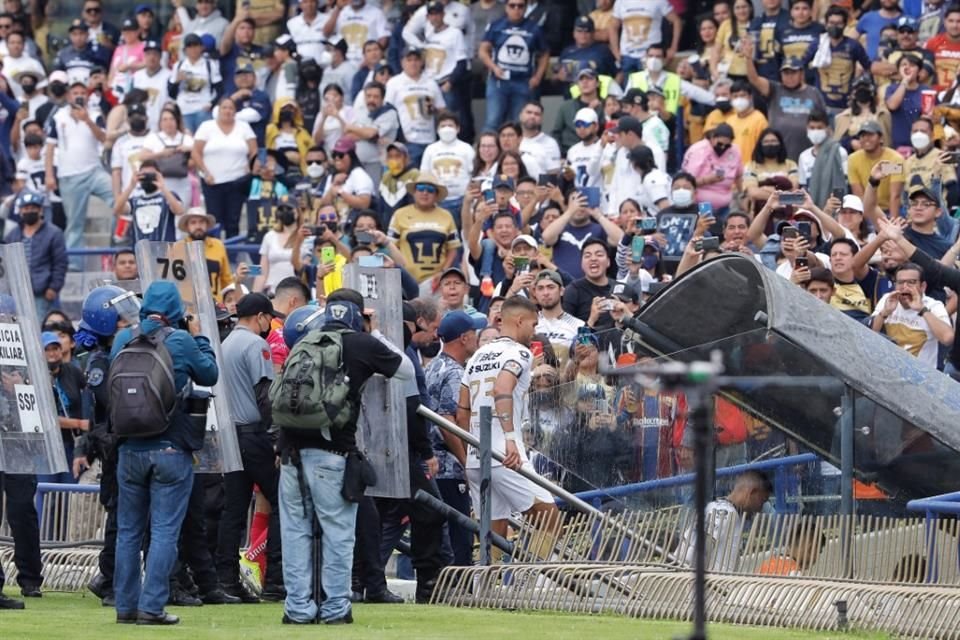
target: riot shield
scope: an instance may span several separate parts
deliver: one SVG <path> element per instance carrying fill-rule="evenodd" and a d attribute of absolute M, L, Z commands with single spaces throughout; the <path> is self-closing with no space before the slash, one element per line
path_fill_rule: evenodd
<path fill-rule="evenodd" d="M 406 400 L 403 385 L 376 375 L 368 381 L 364 389 L 358 432 L 358 446 L 376 469 L 378 479 L 377 486 L 367 489 L 367 495 L 378 497 L 410 498 L 407 427 L 406 429 Z M 375 310 L 380 329 L 393 344 L 403 348 L 402 291 L 399 271 L 395 269 L 360 267 L 354 263 L 344 267 L 343 285 L 363 294 L 366 307 Z"/>
<path fill-rule="evenodd" d="M 170 243 L 142 240 L 135 245 L 141 284 L 145 290 L 154 280 L 168 280 L 175 283 L 180 293 L 187 313 L 199 317 L 202 334 L 209 338 L 218 363 L 223 363 L 214 304 L 202 242 L 184 242 Z M 198 473 L 225 473 L 242 470 L 242 465 L 235 428 L 230 412 L 229 392 L 221 377 L 210 391 L 214 396 L 208 411 L 204 449 L 196 453 L 199 457 Z M 198 390 L 207 388 L 194 385 Z"/>
<path fill-rule="evenodd" d="M 69 471 L 58 422 L 52 382 L 41 345 L 39 321 L 34 301 L 29 269 L 25 258 L 22 244 L 0 245 L 0 471 L 17 474 L 49 474 Z"/>

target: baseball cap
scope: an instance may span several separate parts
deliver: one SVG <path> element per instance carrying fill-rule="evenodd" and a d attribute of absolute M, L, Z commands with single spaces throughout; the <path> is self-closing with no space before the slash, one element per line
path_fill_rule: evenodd
<path fill-rule="evenodd" d="M 588 16 L 579 16 L 575 21 L 574 28 L 578 30 L 582 30 L 595 31 L 595 24 L 593 20 Z"/>
<path fill-rule="evenodd" d="M 403 57 L 410 55 L 415 55 L 420 57 L 424 56 L 422 51 L 421 48 L 414 46 L 408 46 L 403 49 Z"/>
<path fill-rule="evenodd" d="M 68 31 L 71 32 L 75 30 L 89 31 L 89 27 L 82 19 L 76 19 L 72 21 Z"/>
<path fill-rule="evenodd" d="M 921 183 L 911 185 L 908 194 L 908 198 L 911 200 L 918 196 L 925 196 L 935 203 L 939 203 L 939 199 L 932 188 L 922 183 Z"/>
<path fill-rule="evenodd" d="M 535 249 L 539 248 L 536 240 L 531 236 L 527 234 L 520 234 L 513 240 L 511 244 L 511 248 L 516 247 L 518 244 L 523 243 Z"/>
<path fill-rule="evenodd" d="M 56 333 L 49 331 L 43 331 L 41 334 L 41 339 L 43 348 L 45 349 L 49 346 L 55 345 L 59 347 L 62 346 Z"/>
<path fill-rule="evenodd" d="M 149 40 L 145 42 L 144 51 L 161 51 L 162 49 L 159 42 L 153 40 Z"/>
<path fill-rule="evenodd" d="M 188 33 L 183 39 L 183 46 L 186 47 L 193 46 L 202 45 L 202 40 L 198 34 L 194 33 Z"/>
<path fill-rule="evenodd" d="M 139 28 L 135 20 L 131 18 L 124 18 L 121 24 L 121 31 L 130 30 L 138 30 Z"/>
<path fill-rule="evenodd" d="M 274 43 L 276 47 L 286 50 L 290 52 L 296 51 L 296 44 L 292 37 L 288 34 L 282 34 L 275 39 Z"/>
<path fill-rule="evenodd" d="M 461 278 L 464 282 L 467 282 L 467 278 L 461 269 L 457 267 L 449 267 L 441 273 L 439 280 L 441 282 L 449 275 L 456 275 Z"/>
<path fill-rule="evenodd" d="M 639 303 L 640 296 L 636 288 L 630 286 L 624 283 L 616 283 L 611 292 L 612 296 L 624 302 L 628 302 L 636 304 Z"/>
<path fill-rule="evenodd" d="M 598 77 L 597 71 L 591 67 L 587 66 L 579 70 L 576 77 L 578 81 L 581 77 L 586 76 L 591 77 L 595 79 Z"/>
<path fill-rule="evenodd" d="M 136 115 L 146 115 L 146 108 L 143 102 L 133 102 L 127 106 L 127 116 Z"/>
<path fill-rule="evenodd" d="M 868 120 L 861 125 L 857 132 L 857 136 L 863 135 L 865 133 L 883 134 L 883 129 L 877 121 L 873 120 Z"/>
<path fill-rule="evenodd" d="M 387 151 L 394 149 L 403 154 L 409 156 L 409 152 L 405 144 L 400 142 L 396 141 L 387 146 Z"/>
<path fill-rule="evenodd" d="M 620 100 L 621 103 L 634 104 L 638 104 L 642 105 L 645 98 L 645 93 L 643 90 L 636 88 L 630 88 L 623 96 Z"/>
<path fill-rule="evenodd" d="M 137 5 L 134 11 L 134 16 L 142 13 L 149 13 L 154 14 L 154 11 L 151 5 L 143 3 Z"/>
<path fill-rule="evenodd" d="M 234 291 L 239 290 L 242 296 L 246 295 L 250 292 L 248 288 L 243 284 L 231 283 L 221 289 L 220 293 L 221 297 L 225 296 L 226 294 Z"/>
<path fill-rule="evenodd" d="M 472 316 L 463 311 L 458 310 L 447 313 L 441 320 L 437 332 L 438 337 L 445 342 L 449 342 L 458 338 L 470 331 L 476 331 L 484 328 L 487 324 L 486 319 L 481 316 Z"/>
<path fill-rule="evenodd" d="M 563 282 L 562 278 L 558 272 L 554 270 L 544 269 L 539 272 L 536 277 L 535 283 L 545 279 L 549 279 L 559 286 L 563 288 Z"/>
<path fill-rule="evenodd" d="M 863 214 L 864 208 L 861 198 L 853 194 L 849 194 L 844 196 L 842 200 L 841 209 L 848 209 L 857 211 Z"/>
<path fill-rule="evenodd" d="M 735 137 L 734 131 L 730 125 L 726 123 L 720 123 L 709 132 L 709 135 L 715 137 L 728 137 L 732 139 Z"/>
<path fill-rule="evenodd" d="M 445 8 L 443 3 L 436 0 L 427 3 L 427 13 L 445 13 Z"/>
<path fill-rule="evenodd" d="M 898 31 L 905 30 L 916 32 L 918 29 L 918 25 L 917 21 L 913 18 L 909 16 L 901 16 L 896 22 L 896 27 Z"/>
<path fill-rule="evenodd" d="M 235 71 L 235 75 L 246 73 L 251 73 L 251 74 L 255 73 L 253 65 L 249 63 L 238 65 Z"/>
<path fill-rule="evenodd" d="M 782 63 L 780 69 L 785 70 L 789 69 L 792 70 L 803 70 L 803 63 L 799 58 L 795 57 L 786 57 Z"/>
<path fill-rule="evenodd" d="M 642 136 L 642 124 L 638 119 L 632 116 L 624 116 L 619 119 L 614 129 L 615 133 L 632 132 L 639 136 Z"/>
<path fill-rule="evenodd" d="M 574 122 L 581 122 L 598 123 L 599 119 L 595 110 L 590 108 L 582 108 L 577 111 L 574 118 Z"/>
<path fill-rule="evenodd" d="M 498 174 L 494 179 L 492 183 L 492 188 L 495 190 L 499 188 L 507 188 L 511 190 L 515 190 L 515 185 L 513 179 L 505 174 Z"/>
<path fill-rule="evenodd" d="M 236 313 L 238 317 L 242 318 L 255 316 L 262 313 L 278 318 L 282 317 L 274 311 L 271 301 L 263 294 L 258 292 L 245 294 L 237 303 L 236 308 Z"/>
<path fill-rule="evenodd" d="M 336 39 L 329 39 L 324 41 L 324 44 L 332 47 L 339 50 L 345 55 L 348 49 L 348 45 L 347 41 L 343 38 L 338 38 Z"/>
<path fill-rule="evenodd" d="M 70 81 L 65 71 L 59 70 L 54 71 L 48 76 L 47 81 L 49 83 L 60 82 L 58 83 L 66 84 Z"/>
<path fill-rule="evenodd" d="M 354 140 L 352 138 L 344 136 L 339 139 L 333 148 L 333 152 L 342 153 L 350 153 L 354 151 L 356 147 Z"/>

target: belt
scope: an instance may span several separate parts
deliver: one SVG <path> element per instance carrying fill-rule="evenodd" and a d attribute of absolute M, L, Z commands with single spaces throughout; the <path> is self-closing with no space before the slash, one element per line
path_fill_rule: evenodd
<path fill-rule="evenodd" d="M 236 430 L 238 434 L 255 434 L 267 431 L 266 430 L 261 423 L 250 423 L 252 424 L 238 425 L 236 426 Z"/>
<path fill-rule="evenodd" d="M 349 451 L 335 450 L 322 447 L 303 447 L 300 449 L 315 449 L 343 457 L 348 457 L 350 453 Z"/>

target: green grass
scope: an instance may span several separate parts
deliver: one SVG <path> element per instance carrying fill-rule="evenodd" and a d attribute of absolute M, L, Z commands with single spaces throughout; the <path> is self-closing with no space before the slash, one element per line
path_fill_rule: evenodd
<path fill-rule="evenodd" d="M 88 594 L 46 593 L 42 599 L 30 599 L 25 611 L 0 611 L 0 638 L 14 640 L 103 640 L 154 637 L 200 640 L 237 640 L 243 638 L 335 638 L 339 640 L 366 638 L 382 640 L 505 640 L 509 638 L 563 640 L 651 640 L 684 637 L 691 627 L 685 623 L 640 620 L 606 615 L 590 616 L 535 612 L 531 613 L 462 609 L 437 606 L 393 605 L 357 605 L 354 609 L 355 624 L 331 628 L 281 626 L 282 607 L 278 604 L 211 606 L 199 608 L 170 608 L 171 612 L 181 616 L 182 622 L 174 627 L 145 629 L 116 625 L 114 610 L 100 607 L 100 602 Z M 784 630 L 726 625 L 711 625 L 708 630 L 711 640 L 871 639 L 887 638 L 883 635 L 843 634 L 819 634 L 798 630 Z M 18 595 L 14 587 L 8 594 Z"/>

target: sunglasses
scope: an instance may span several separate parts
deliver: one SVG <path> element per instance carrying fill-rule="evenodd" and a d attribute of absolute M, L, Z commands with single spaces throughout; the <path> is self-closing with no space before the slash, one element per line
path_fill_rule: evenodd
<path fill-rule="evenodd" d="M 89 8 L 85 8 L 83 12 L 93 14 L 97 14 L 101 13 L 101 8 L 97 7 L 91 7 Z"/>
<path fill-rule="evenodd" d="M 345 155 L 347 154 L 340 152 L 333 152 L 331 155 L 333 159 L 341 159 L 347 156 Z"/>
<path fill-rule="evenodd" d="M 507 6 L 505 7 L 512 9 L 525 9 L 526 5 L 522 3 L 510 3 L 505 5 Z"/>
<path fill-rule="evenodd" d="M 595 123 L 579 120 L 578 120 L 574 123 L 576 128 L 585 128 L 590 126 Z"/>
<path fill-rule="evenodd" d="M 419 184 L 415 186 L 416 192 L 434 194 L 438 192 L 435 186 L 427 184 Z"/>
<path fill-rule="evenodd" d="M 328 213 L 326 214 L 318 214 L 317 222 L 338 222 L 338 218 L 337 214 Z"/>

